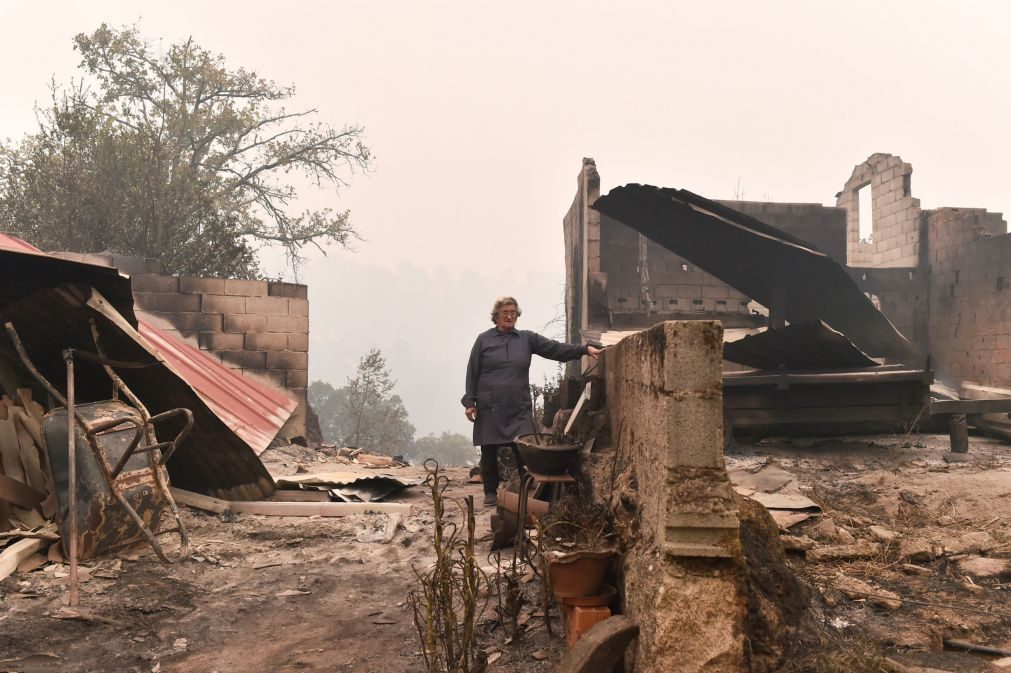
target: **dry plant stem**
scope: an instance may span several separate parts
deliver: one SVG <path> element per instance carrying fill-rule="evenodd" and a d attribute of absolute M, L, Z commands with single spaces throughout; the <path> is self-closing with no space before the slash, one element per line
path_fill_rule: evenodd
<path fill-rule="evenodd" d="M 534 523 L 538 532 L 536 553 L 540 562 L 542 586 L 542 608 L 546 630 L 549 637 L 554 637 L 551 624 L 550 610 L 551 606 L 551 595 L 550 576 L 548 572 L 547 563 L 543 548 L 544 532 L 539 518 L 533 517 Z M 531 563 L 532 567 L 536 564 Z"/>
<path fill-rule="evenodd" d="M 479 615 L 478 598 L 482 584 L 489 584 L 477 565 L 474 554 L 476 542 L 473 497 L 467 497 L 462 504 L 443 495 L 450 481 L 440 474 L 437 462 L 431 460 L 424 463 L 429 475 L 426 482 L 430 488 L 434 511 L 433 542 L 436 560 L 432 569 L 426 574 L 414 569 L 419 588 L 410 595 L 415 624 L 421 643 L 426 670 L 430 673 L 475 673 L 480 669 L 475 634 L 475 625 Z M 466 522 L 465 536 L 461 537 L 462 531 L 454 524 L 445 520 L 445 508 L 447 500 L 459 506 Z"/>

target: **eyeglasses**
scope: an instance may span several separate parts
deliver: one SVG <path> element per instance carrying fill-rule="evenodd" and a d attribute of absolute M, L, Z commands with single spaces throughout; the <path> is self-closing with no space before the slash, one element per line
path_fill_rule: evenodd
<path fill-rule="evenodd" d="M 517 317 L 518 315 L 517 311 L 500 311 L 499 315 L 505 317 Z"/>

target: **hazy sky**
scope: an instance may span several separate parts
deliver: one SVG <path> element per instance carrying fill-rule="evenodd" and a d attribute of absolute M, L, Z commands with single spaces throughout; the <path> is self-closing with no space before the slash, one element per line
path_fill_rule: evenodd
<path fill-rule="evenodd" d="M 341 385 L 368 346 L 385 350 L 418 433 L 469 430 L 459 403 L 466 355 L 496 294 L 516 294 L 525 308 L 520 327 L 539 328 L 554 316 L 563 291 L 562 218 L 572 199 L 582 156 L 596 157 L 605 189 L 631 181 L 687 188 L 712 198 L 730 198 L 740 186 L 746 199 L 829 203 L 857 164 L 876 151 L 898 154 L 914 165 L 913 193 L 925 207 L 972 206 L 1009 213 L 1011 74 L 1010 8 L 1003 2 L 577 2 L 242 2 L 0 2 L 1 137 L 17 138 L 33 128 L 32 104 L 46 99 L 48 80 L 67 81 L 78 64 L 71 37 L 106 22 L 117 25 L 139 21 L 142 34 L 172 42 L 192 35 L 200 45 L 225 54 L 229 63 L 298 88 L 296 106 L 315 107 L 332 124 L 362 123 L 377 158 L 373 175 L 358 176 L 344 193 L 310 195 L 305 203 L 351 209 L 354 223 L 366 239 L 353 255 L 339 250 L 314 258 L 302 277 L 311 286 L 311 375 Z"/>

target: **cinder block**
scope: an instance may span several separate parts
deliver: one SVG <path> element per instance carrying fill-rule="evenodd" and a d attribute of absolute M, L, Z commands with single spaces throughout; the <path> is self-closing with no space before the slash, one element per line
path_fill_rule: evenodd
<path fill-rule="evenodd" d="M 177 277 L 152 274 L 139 274 L 131 277 L 131 288 L 135 291 L 149 292 L 172 293 L 178 292 L 179 283 Z"/>
<path fill-rule="evenodd" d="M 80 260 L 81 262 L 93 265 L 105 267 L 114 267 L 112 255 L 106 255 L 90 253 L 83 253 Z"/>
<path fill-rule="evenodd" d="M 205 350 L 217 351 L 226 350 L 242 350 L 244 347 L 244 334 L 240 333 L 204 332 L 199 335 L 199 343 L 201 348 Z"/>
<path fill-rule="evenodd" d="M 247 297 L 245 304 L 247 313 L 254 314 L 268 315 L 287 316 L 289 312 L 289 299 L 284 297 L 267 297 Z"/>
<path fill-rule="evenodd" d="M 271 282 L 268 286 L 268 296 L 273 296 L 298 299 L 307 299 L 308 289 L 306 285 L 280 282 Z"/>
<path fill-rule="evenodd" d="M 266 331 L 271 332 L 298 333 L 307 333 L 309 326 L 307 317 L 291 316 L 275 316 L 271 315 L 266 317 Z M 259 331 L 257 330 L 248 330 L 251 331 Z"/>
<path fill-rule="evenodd" d="M 182 276 L 178 278 L 179 284 L 179 291 L 185 293 L 225 295 L 225 279 L 219 278 Z"/>
<path fill-rule="evenodd" d="M 675 296 L 679 298 L 684 298 L 688 299 L 695 298 L 702 298 L 702 290 L 703 286 L 700 284 L 698 285 L 679 285 L 675 286 Z"/>
<path fill-rule="evenodd" d="M 140 308 L 147 311 L 157 311 L 157 293 L 134 291 L 133 294 L 135 305 Z"/>
<path fill-rule="evenodd" d="M 260 371 L 264 369 L 266 365 L 266 359 L 267 353 L 260 351 L 254 351 L 241 350 L 237 351 L 220 351 L 219 354 L 223 362 L 231 364 L 243 369 L 253 369 Z"/>
<path fill-rule="evenodd" d="M 308 334 L 287 334 L 287 350 L 299 352 L 308 352 L 309 348 L 309 339 Z"/>
<path fill-rule="evenodd" d="M 154 297 L 157 311 L 166 312 L 193 312 L 195 313 L 200 311 L 200 298 L 198 295 L 173 293 L 156 293 Z"/>
<path fill-rule="evenodd" d="M 286 388 L 306 388 L 308 385 L 308 372 L 304 370 L 288 370 L 286 376 Z"/>
<path fill-rule="evenodd" d="M 266 357 L 266 361 L 268 369 L 299 370 L 307 370 L 308 366 L 308 353 L 302 352 L 283 351 L 279 352 L 267 352 Z"/>
<path fill-rule="evenodd" d="M 148 260 L 141 256 L 125 255 L 112 255 L 108 256 L 109 264 L 125 274 L 140 274 L 149 273 L 149 269 Z"/>
<path fill-rule="evenodd" d="M 268 296 L 268 285 L 267 281 L 231 279 L 225 279 L 225 294 L 252 297 L 263 297 Z"/>
<path fill-rule="evenodd" d="M 220 315 L 187 312 L 173 313 L 156 312 L 155 314 L 166 319 L 177 329 L 182 331 L 199 332 L 207 332 L 220 331 L 222 327 L 222 320 Z"/>
<path fill-rule="evenodd" d="M 283 370 L 268 370 L 250 370 L 261 376 L 265 376 L 273 387 L 281 389 L 286 389 L 286 376 L 287 372 Z"/>
<path fill-rule="evenodd" d="M 267 316 L 248 314 L 240 314 L 238 315 L 225 315 L 223 322 L 223 330 L 226 332 L 261 332 L 266 330 L 267 324 Z"/>
<path fill-rule="evenodd" d="M 243 296 L 229 296 L 214 294 L 205 294 L 201 295 L 193 295 L 201 298 L 201 310 L 206 313 L 241 314 L 246 312 L 246 302 L 247 298 Z"/>
<path fill-rule="evenodd" d="M 250 350 L 279 351 L 284 351 L 287 349 L 288 335 L 280 333 L 258 332 L 248 332 L 245 336 L 244 348 Z"/>

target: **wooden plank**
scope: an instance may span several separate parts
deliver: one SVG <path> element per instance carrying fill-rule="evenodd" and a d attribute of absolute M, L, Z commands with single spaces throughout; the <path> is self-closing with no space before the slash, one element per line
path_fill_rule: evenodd
<path fill-rule="evenodd" d="M 310 516 L 337 517 L 371 513 L 381 513 L 390 514 L 394 513 L 411 514 L 413 509 L 411 505 L 403 503 L 359 503 L 329 502 L 323 503 L 301 502 L 238 501 L 229 503 L 230 510 L 236 513 L 245 514 L 255 514 L 269 516 Z"/>
<path fill-rule="evenodd" d="M 873 383 L 903 381 L 919 381 L 929 385 L 933 378 L 930 372 L 924 370 L 870 371 L 827 372 L 809 373 L 770 373 L 764 372 L 739 374 L 735 373 L 726 373 L 723 378 L 723 387 L 771 385 L 784 386 L 801 384 L 856 383 Z"/>
<path fill-rule="evenodd" d="M 956 414 L 976 414 L 1011 413 L 1011 399 L 980 399 L 976 400 L 930 400 L 930 415 Z"/>
<path fill-rule="evenodd" d="M 26 483 L 27 481 L 20 455 L 20 445 L 13 419 L 0 420 L 0 460 L 3 472 L 8 476 L 22 483 Z"/>
<path fill-rule="evenodd" d="M 903 404 L 915 408 L 914 415 L 925 404 L 927 390 L 918 382 L 900 382 L 899 383 L 865 384 L 855 386 L 836 384 L 821 386 L 803 385 L 782 390 L 755 388 L 730 388 L 724 390 L 724 408 L 729 409 L 746 409 L 847 406 L 895 406 Z"/>
<path fill-rule="evenodd" d="M 221 514 L 229 510 L 229 502 L 221 499 L 176 488 L 171 486 L 171 494 L 177 503 L 203 510 Z"/>
<path fill-rule="evenodd" d="M 6 548 L 0 555 L 0 581 L 5 579 L 13 573 L 21 562 L 35 553 L 49 545 L 50 541 L 39 539 L 23 539 Z"/>
<path fill-rule="evenodd" d="M 328 502 L 331 500 L 329 492 L 325 490 L 303 490 L 277 489 L 273 495 L 265 500 L 279 502 Z"/>
<path fill-rule="evenodd" d="M 10 411 L 10 419 L 14 424 L 19 445 L 20 458 L 27 480 L 28 485 L 44 493 L 48 493 L 51 489 L 47 473 L 43 468 L 41 458 L 41 438 L 37 439 L 30 430 L 29 426 L 35 424 L 32 418 L 22 409 L 14 406 Z"/>
<path fill-rule="evenodd" d="M 285 502 L 255 501 L 226 501 L 172 487 L 171 491 L 174 498 L 179 503 L 217 513 L 231 512 L 238 514 L 251 514 L 269 516 L 281 516 L 304 517 L 312 516 L 331 517 L 348 516 L 369 513 L 398 513 L 409 515 L 414 510 L 410 504 L 402 503 Z"/>
<path fill-rule="evenodd" d="M 24 509 L 33 509 L 45 499 L 46 495 L 43 493 L 7 476 L 0 474 L 0 499 Z"/>
<path fill-rule="evenodd" d="M 802 423 L 809 424 L 843 422 L 849 423 L 872 422 L 898 422 L 912 420 L 898 407 L 875 406 L 877 407 L 832 407 L 810 408 L 733 410 L 727 410 L 726 414 L 735 427 L 743 427 Z"/>

